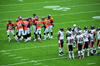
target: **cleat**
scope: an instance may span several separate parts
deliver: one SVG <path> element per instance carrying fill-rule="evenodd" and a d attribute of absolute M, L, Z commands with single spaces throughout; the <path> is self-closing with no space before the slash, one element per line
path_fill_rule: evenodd
<path fill-rule="evenodd" d="M 70 60 L 72 58 L 67 58 Z"/>
<path fill-rule="evenodd" d="M 81 56 L 79 56 L 78 59 L 81 59 Z"/>
<path fill-rule="evenodd" d="M 84 58 L 83 54 L 81 57 L 82 58 Z"/>
<path fill-rule="evenodd" d="M 36 39 L 33 40 L 36 41 Z"/>
<path fill-rule="evenodd" d="M 41 42 L 41 40 L 38 41 Z"/>
<path fill-rule="evenodd" d="M 66 55 L 62 52 L 61 53 L 62 55 Z"/>
<path fill-rule="evenodd" d="M 49 37 L 52 39 L 53 37 L 54 36 Z"/>
<path fill-rule="evenodd" d="M 74 59 L 76 58 L 71 58 Z"/>
<path fill-rule="evenodd" d="M 60 52 L 59 55 L 59 56 L 63 56 Z"/>
<path fill-rule="evenodd" d="M 11 42 L 11 39 L 8 41 Z"/>
<path fill-rule="evenodd" d="M 93 53 L 89 54 L 92 56 L 93 56 Z"/>
<path fill-rule="evenodd" d="M 100 55 L 100 53 L 96 54 L 99 55 Z"/>

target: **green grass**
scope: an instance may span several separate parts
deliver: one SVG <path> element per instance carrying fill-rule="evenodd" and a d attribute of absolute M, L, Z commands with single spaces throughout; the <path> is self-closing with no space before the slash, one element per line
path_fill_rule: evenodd
<path fill-rule="evenodd" d="M 100 1 L 98 0 L 49 0 L 23 0 L 23 2 L 21 2 L 17 0 L 1 0 L 0 3 L 0 26 L 1 24 L 0 29 L 0 66 L 36 66 L 72 66 L 99 66 L 100 56 L 96 55 L 88 57 L 86 57 L 83 59 L 77 59 L 77 53 L 75 53 L 75 55 L 76 59 L 72 60 L 68 60 L 67 48 L 67 44 L 65 43 L 64 42 L 64 46 L 63 50 L 66 55 L 62 57 L 58 57 L 59 49 L 57 38 L 57 32 L 58 32 L 60 27 L 66 28 L 70 26 L 71 27 L 73 27 L 73 24 L 76 24 L 78 28 L 79 25 L 83 30 L 84 25 L 85 26 L 88 26 L 89 30 L 91 25 L 95 25 L 96 29 L 98 27 L 100 27 L 100 19 L 93 19 L 92 17 L 96 16 L 100 16 Z M 47 17 L 48 14 L 52 14 L 51 15 L 54 19 L 54 28 L 53 30 L 54 34 L 53 39 L 48 39 L 45 41 L 40 42 L 42 43 L 31 41 L 24 43 L 24 41 L 22 41 L 18 44 L 13 37 L 13 36 L 11 33 L 10 36 L 12 39 L 11 43 L 10 41 L 9 43 L 8 40 L 6 30 L 6 24 L 8 20 L 8 19 L 12 19 L 13 22 L 15 22 L 15 21 L 19 15 L 23 17 L 21 18 L 25 18 L 30 16 L 33 17 L 32 15 L 34 14 L 35 12 L 41 19 L 43 15 L 44 16 Z M 44 6 L 57 6 L 70 8 L 70 10 L 65 11 L 59 10 L 55 10 L 47 8 L 44 8 Z M 33 31 L 32 32 L 32 38 L 34 38 Z M 95 42 L 95 47 L 97 47 L 97 42 Z M 87 65 L 89 64 L 87 63 L 95 63 L 93 64 Z M 43 28 L 42 30 L 42 36 L 43 34 Z M 78 49 L 74 49 L 74 53 L 76 50 Z M 22 58 L 17 58 L 16 60 L 16 57 L 20 57 Z M 11 53 L 9 54 L 4 54 L 6 53 Z M 21 59 L 27 59 L 25 60 L 21 61 L 23 60 Z M 10 55 L 14 55 L 15 56 L 10 56 Z M 64 40 L 66 41 L 66 37 Z M 66 30 L 63 31 L 66 32 Z M 35 61 L 36 61 L 38 62 L 33 62 Z M 32 62 L 33 59 L 34 61 Z M 43 40 L 43 37 L 42 38 Z"/>

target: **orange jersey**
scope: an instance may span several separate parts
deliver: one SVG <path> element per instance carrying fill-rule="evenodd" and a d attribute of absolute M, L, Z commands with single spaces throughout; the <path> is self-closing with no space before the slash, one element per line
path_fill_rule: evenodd
<path fill-rule="evenodd" d="M 41 20 L 37 21 L 35 21 L 35 23 L 37 27 L 37 29 L 41 28 Z"/>
<path fill-rule="evenodd" d="M 8 26 L 8 30 L 13 30 L 14 23 L 12 21 L 10 25 L 8 21 L 7 26 Z"/>
<path fill-rule="evenodd" d="M 33 21 L 29 20 L 30 26 L 32 26 L 32 22 Z"/>
<path fill-rule="evenodd" d="M 48 27 L 47 23 L 48 24 L 47 20 L 44 20 L 43 23 L 44 24 L 47 29 Z"/>
<path fill-rule="evenodd" d="M 48 19 L 47 17 L 47 19 L 48 25 L 52 25 L 53 18 Z"/>
<path fill-rule="evenodd" d="M 22 24 L 25 22 L 22 21 L 20 21 L 17 23 L 14 24 L 17 26 L 17 29 L 23 29 Z"/>
<path fill-rule="evenodd" d="M 19 22 L 15 22 L 16 27 L 17 26 L 17 23 Z M 18 27 L 15 28 L 19 29 L 18 28 Z"/>
<path fill-rule="evenodd" d="M 24 30 L 28 30 L 28 27 L 27 27 L 29 23 L 29 21 L 25 21 L 24 24 Z"/>

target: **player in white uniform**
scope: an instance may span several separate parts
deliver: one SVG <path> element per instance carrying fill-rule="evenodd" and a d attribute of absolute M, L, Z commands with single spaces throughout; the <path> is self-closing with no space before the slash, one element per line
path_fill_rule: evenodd
<path fill-rule="evenodd" d="M 94 37 L 90 30 L 88 32 L 88 37 L 90 42 L 91 54 L 92 55 L 93 55 L 93 51 L 94 43 Z"/>
<path fill-rule="evenodd" d="M 77 27 L 77 33 L 81 33 L 82 35 L 82 31 L 80 27 Z"/>
<path fill-rule="evenodd" d="M 83 35 L 83 43 L 84 41 L 83 48 L 83 56 L 84 58 L 85 47 L 87 50 L 87 56 L 89 56 L 89 49 L 88 45 L 89 47 L 89 42 L 88 37 L 86 33 L 81 34 Z"/>
<path fill-rule="evenodd" d="M 85 32 L 88 37 L 88 27 L 86 25 L 84 28 L 84 34 Z"/>
<path fill-rule="evenodd" d="M 61 27 L 59 32 L 58 33 L 58 37 L 59 49 L 59 56 L 61 56 L 65 55 L 63 52 L 63 47 L 64 39 L 64 35 L 63 28 Z"/>
<path fill-rule="evenodd" d="M 67 40 L 66 44 L 67 42 L 67 47 L 68 51 L 69 59 L 71 59 L 71 53 L 74 60 L 75 59 L 74 56 L 73 47 L 74 37 L 70 35 L 72 34 L 68 33 L 67 34 L 68 38 L 67 36 Z"/>
<path fill-rule="evenodd" d="M 73 33 L 73 34 L 74 40 L 77 33 L 77 31 L 76 24 L 73 25 L 74 28 L 72 29 Z M 74 41 L 74 49 L 75 47 L 75 39 Z M 76 43 L 77 43 L 77 42 L 76 41 Z"/>
<path fill-rule="evenodd" d="M 97 39 L 98 43 L 97 41 L 97 46 L 99 50 L 99 51 L 98 55 L 100 55 L 100 27 L 98 27 L 97 30 Z"/>
<path fill-rule="evenodd" d="M 91 32 L 93 35 L 93 39 L 95 44 L 96 37 L 95 39 L 96 30 L 94 25 L 91 25 L 90 30 L 91 28 Z"/>
<path fill-rule="evenodd" d="M 77 43 L 78 56 L 79 59 L 84 58 L 83 56 L 82 45 L 83 37 L 80 32 L 78 32 L 76 37 Z M 81 56 L 80 54 L 81 52 Z"/>
<path fill-rule="evenodd" d="M 66 32 L 66 39 L 68 36 L 67 35 L 70 34 L 71 34 L 72 37 L 72 32 L 71 27 L 68 27 Z"/>
<path fill-rule="evenodd" d="M 36 23 L 35 25 L 36 18 L 36 14 L 33 14 L 33 20 L 32 18 L 33 26 L 34 35 L 35 37 L 36 27 Z"/>

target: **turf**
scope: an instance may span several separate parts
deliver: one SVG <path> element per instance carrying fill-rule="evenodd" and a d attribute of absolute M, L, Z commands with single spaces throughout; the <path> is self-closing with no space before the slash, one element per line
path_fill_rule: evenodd
<path fill-rule="evenodd" d="M 89 26 L 88 27 L 89 30 L 91 25 L 95 25 L 96 29 L 98 27 L 100 27 L 100 19 L 96 18 L 95 19 L 91 17 L 98 16 L 100 16 L 100 1 L 98 0 L 21 0 L 1 0 L 0 3 L 0 40 L 0 66 L 67 66 L 88 66 L 99 66 L 100 56 L 97 55 L 97 54 L 93 56 L 86 57 L 83 59 L 77 59 L 77 53 L 75 53 L 75 59 L 73 60 L 69 60 L 68 58 L 67 49 L 67 45 L 68 44 L 64 43 L 64 47 L 63 50 L 66 55 L 62 57 L 60 57 L 58 56 L 59 50 L 57 38 L 57 34 L 59 30 L 60 27 L 66 28 L 69 27 L 73 27 L 73 24 L 76 24 L 78 28 L 79 25 L 83 30 L 84 25 L 85 26 Z M 13 22 L 15 22 L 15 21 L 19 15 L 23 18 L 30 17 L 28 16 L 34 17 L 32 16 L 35 12 L 39 17 L 40 18 L 42 18 L 44 15 L 46 18 L 49 13 L 54 19 L 54 26 L 53 30 L 54 34 L 53 39 L 48 39 L 44 41 L 42 40 L 42 41 L 40 44 L 38 41 L 34 42 L 33 40 L 26 43 L 23 42 L 25 41 L 22 41 L 18 44 L 15 40 L 12 34 L 10 34 L 10 36 L 12 39 L 11 43 L 10 41 L 9 43 L 8 40 L 6 30 L 6 24 L 8 20 L 8 19 L 12 19 Z M 43 8 L 46 6 L 61 6 L 54 10 L 53 9 L 55 8 Z M 33 31 L 32 29 L 32 38 L 34 38 Z M 95 47 L 97 47 L 97 42 L 95 42 Z M 63 8 L 70 8 L 69 10 Z M 42 29 L 42 36 L 43 34 L 43 27 Z M 74 53 L 76 50 L 77 49 L 74 49 Z M 66 38 L 63 40 L 66 41 Z M 66 32 L 66 30 L 63 31 Z M 43 35 L 42 38 L 43 39 Z M 64 10 L 66 11 L 63 11 Z"/>

